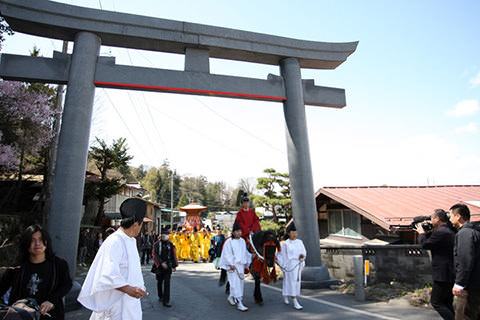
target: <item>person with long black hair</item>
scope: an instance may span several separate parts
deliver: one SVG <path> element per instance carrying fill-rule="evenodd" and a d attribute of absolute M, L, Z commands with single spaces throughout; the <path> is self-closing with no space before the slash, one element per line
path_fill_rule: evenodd
<path fill-rule="evenodd" d="M 18 266 L 7 270 L 0 280 L 0 296 L 2 296 L 11 288 L 8 304 L 12 304 L 21 299 L 30 298 L 35 299 L 39 306 L 42 315 L 41 319 L 58 319 L 63 320 L 65 312 L 62 299 L 71 289 L 72 283 L 67 262 L 54 254 L 50 238 L 48 232 L 39 225 L 32 225 L 27 228 L 22 236 L 18 256 Z"/>

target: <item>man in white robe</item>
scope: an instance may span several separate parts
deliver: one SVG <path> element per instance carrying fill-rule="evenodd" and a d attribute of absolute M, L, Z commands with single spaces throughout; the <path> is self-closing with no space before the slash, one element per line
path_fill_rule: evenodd
<path fill-rule="evenodd" d="M 227 300 L 232 305 L 236 305 L 238 310 L 243 311 L 248 311 L 247 307 L 243 305 L 244 277 L 244 269 L 248 267 L 252 260 L 252 256 L 247 249 L 245 240 L 241 237 L 242 231 L 240 227 L 237 223 L 234 223 L 232 233 L 232 237 L 226 240 L 223 246 L 219 264 L 220 268 L 227 270 L 227 275 L 230 286 L 230 293 Z"/>
<path fill-rule="evenodd" d="M 285 304 L 289 304 L 289 297 L 293 298 L 292 299 L 294 309 L 300 310 L 304 308 L 299 303 L 297 298 L 300 294 L 301 284 L 301 271 L 305 265 L 306 251 L 304 244 L 300 239 L 297 239 L 297 232 L 294 224 L 292 221 L 287 227 L 286 231 L 289 238 L 281 245 L 281 251 L 277 253 L 277 262 L 281 267 L 284 276 L 283 281 L 282 295 L 283 295 Z"/>
<path fill-rule="evenodd" d="M 121 227 L 107 238 L 100 248 L 90 268 L 79 295 L 78 300 L 81 304 L 92 311 L 91 320 L 142 320 L 142 312 L 140 298 L 148 294 L 145 289 L 137 247 L 136 237 L 140 232 L 144 221 L 152 221 L 145 217 L 146 207 L 144 200 L 131 198 L 124 201 L 120 208 L 122 219 Z"/>

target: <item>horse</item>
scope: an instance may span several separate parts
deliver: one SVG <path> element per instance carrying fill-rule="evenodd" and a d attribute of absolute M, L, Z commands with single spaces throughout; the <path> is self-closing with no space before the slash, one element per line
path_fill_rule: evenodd
<path fill-rule="evenodd" d="M 277 279 L 275 267 L 275 253 L 280 250 L 280 243 L 277 234 L 272 230 L 261 231 L 261 230 L 256 232 L 248 238 L 247 247 L 254 257 L 250 265 L 249 270 L 253 277 L 255 282 L 254 297 L 256 303 L 263 306 L 263 297 L 262 299 L 260 280 L 269 285 L 271 281 L 276 282 Z M 226 271 L 222 270 L 219 282 L 220 286 L 224 284 L 226 279 Z M 227 283 L 226 292 L 228 295 L 229 291 L 229 283 Z"/>

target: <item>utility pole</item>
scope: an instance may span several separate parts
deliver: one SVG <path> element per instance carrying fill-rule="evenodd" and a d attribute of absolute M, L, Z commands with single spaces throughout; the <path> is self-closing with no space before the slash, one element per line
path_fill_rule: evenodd
<path fill-rule="evenodd" d="M 62 113 L 62 109 L 64 94 L 65 85 L 62 84 L 57 86 L 56 102 L 55 107 L 56 112 L 55 117 L 53 124 L 53 136 L 51 142 L 49 158 L 49 165 L 48 172 L 47 185 L 44 196 L 45 204 L 44 217 L 42 221 L 43 225 L 47 225 L 47 216 L 50 211 L 51 203 L 51 198 L 53 190 L 54 181 L 55 177 L 55 169 L 57 153 L 58 145 L 59 132 Z M 66 54 L 68 50 L 68 41 L 63 41 L 62 53 Z"/>
<path fill-rule="evenodd" d="M 173 182 L 174 174 L 172 170 L 171 175 L 171 204 L 170 209 L 171 207 L 170 216 L 170 231 L 173 231 Z"/>

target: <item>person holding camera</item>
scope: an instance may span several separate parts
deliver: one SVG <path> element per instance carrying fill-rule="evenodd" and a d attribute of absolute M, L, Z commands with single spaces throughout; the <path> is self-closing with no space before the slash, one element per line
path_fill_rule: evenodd
<path fill-rule="evenodd" d="M 169 240 L 169 229 L 162 229 L 160 240 L 155 243 L 153 249 L 154 263 L 154 269 L 156 276 L 159 301 L 163 302 L 163 306 L 167 307 L 171 307 L 170 300 L 170 282 L 172 271 L 175 272 L 178 265 L 176 256 L 175 247 Z"/>
<path fill-rule="evenodd" d="M 433 281 L 431 295 L 431 304 L 443 319 L 451 320 L 455 319 L 455 315 L 453 307 L 453 299 L 452 288 L 454 284 L 454 267 L 453 250 L 455 238 L 455 233 L 452 229 L 449 223 L 449 218 L 447 212 L 441 209 L 436 209 L 431 217 L 431 223 L 422 223 L 422 228 L 416 228 L 420 235 L 420 242 L 423 248 L 431 250 L 432 262 L 432 277 Z"/>

